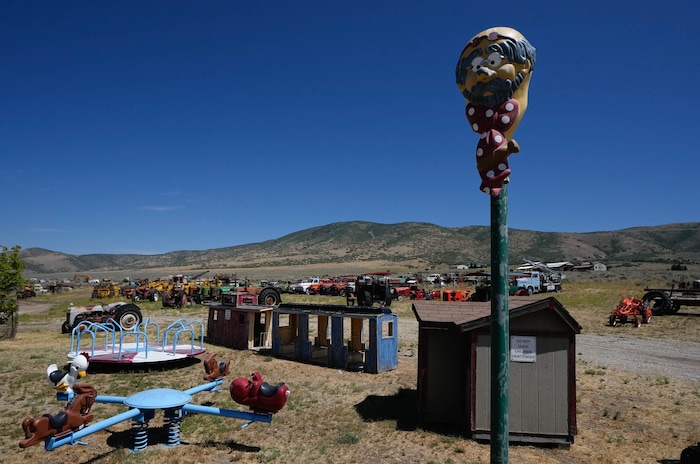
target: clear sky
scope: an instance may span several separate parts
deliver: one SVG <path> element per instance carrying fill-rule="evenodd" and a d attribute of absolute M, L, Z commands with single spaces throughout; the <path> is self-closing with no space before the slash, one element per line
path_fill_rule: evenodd
<path fill-rule="evenodd" d="M 490 224 L 490 197 L 480 192 L 474 154 L 478 137 L 469 127 L 453 70 L 469 38 L 492 26 L 509 26 L 521 31 L 538 51 L 527 112 L 515 134 L 522 151 L 510 157 L 509 227 L 537 231 L 590 232 L 700 220 L 697 151 L 700 61 L 695 57 L 699 40 L 700 3 L 693 1 L 473 2 L 463 1 L 153 1 L 47 1 L 3 0 L 0 11 L 0 245 L 38 247 L 74 254 L 103 253 L 156 254 L 179 250 L 199 250 L 260 242 L 328 223 L 361 220 L 388 224 L 412 221 L 455 227 Z"/>

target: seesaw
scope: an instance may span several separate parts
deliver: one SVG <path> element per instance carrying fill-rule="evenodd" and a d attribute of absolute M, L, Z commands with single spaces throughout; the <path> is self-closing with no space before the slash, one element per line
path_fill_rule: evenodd
<path fill-rule="evenodd" d="M 205 360 L 205 379 L 210 382 L 183 391 L 165 388 L 147 390 L 125 397 L 98 395 L 92 385 L 75 383 L 78 379 L 84 376 L 88 366 L 87 359 L 82 355 L 76 356 L 65 375 L 53 365 L 47 369 L 48 380 L 58 392 L 56 397 L 60 400 L 69 399 L 64 410 L 53 416 L 47 414 L 37 417 L 24 419 L 22 426 L 26 437 L 18 443 L 20 448 L 26 448 L 44 440 L 46 450 L 50 451 L 67 444 L 88 444 L 79 440 L 87 436 L 127 420 L 132 420 L 132 445 L 131 450 L 135 452 L 145 450 L 148 444 L 148 423 L 154 416 L 156 410 L 163 410 L 168 430 L 167 446 L 178 446 L 180 442 L 180 421 L 188 413 L 206 414 L 244 420 L 243 428 L 254 422 L 271 422 L 274 414 L 283 408 L 290 393 L 286 384 L 280 383 L 274 386 L 264 382 L 258 372 L 253 373 L 250 379 L 238 378 L 232 381 L 229 388 L 232 399 L 240 404 L 249 406 L 250 412 L 190 404 L 193 394 L 205 391 L 216 391 L 229 371 L 229 362 L 216 362 L 216 354 L 209 354 Z M 89 425 L 93 418 L 91 408 L 95 402 L 121 404 L 129 407 L 127 411 Z"/>

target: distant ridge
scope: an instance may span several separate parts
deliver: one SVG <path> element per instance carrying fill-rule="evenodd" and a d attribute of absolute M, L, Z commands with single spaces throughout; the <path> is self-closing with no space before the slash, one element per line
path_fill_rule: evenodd
<path fill-rule="evenodd" d="M 490 259 L 490 227 L 480 226 L 447 228 L 428 223 L 412 222 L 389 224 L 355 221 L 336 223 L 315 227 L 263 242 L 215 249 L 177 251 L 156 255 L 120 254 L 98 254 L 74 255 L 38 248 L 22 249 L 20 255 L 27 265 L 25 274 L 85 273 L 129 269 L 146 269 L 183 267 L 196 268 L 236 267 L 253 268 L 267 268 L 313 264 L 376 261 L 433 267 L 450 264 L 488 263 Z M 509 229 L 510 263 L 531 259 L 543 261 L 587 261 L 700 262 L 700 223 L 695 222 L 586 233 L 541 232 Z"/>

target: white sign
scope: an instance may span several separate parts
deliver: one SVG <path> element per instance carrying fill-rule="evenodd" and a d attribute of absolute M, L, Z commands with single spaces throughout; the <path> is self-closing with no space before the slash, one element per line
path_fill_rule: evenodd
<path fill-rule="evenodd" d="M 532 336 L 510 336 L 510 360 L 516 362 L 528 362 L 532 363 L 536 362 L 536 337 Z"/>

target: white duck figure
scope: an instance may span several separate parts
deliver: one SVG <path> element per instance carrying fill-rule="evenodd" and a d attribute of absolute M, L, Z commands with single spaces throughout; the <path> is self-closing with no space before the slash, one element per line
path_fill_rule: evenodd
<path fill-rule="evenodd" d="M 71 363 L 68 372 L 65 372 L 59 369 L 56 364 L 50 365 L 47 369 L 47 375 L 49 382 L 58 393 L 57 394 L 63 393 L 71 397 L 73 396 L 73 387 L 78 379 L 85 377 L 87 369 L 89 364 L 87 358 L 82 354 L 75 357 Z"/>

